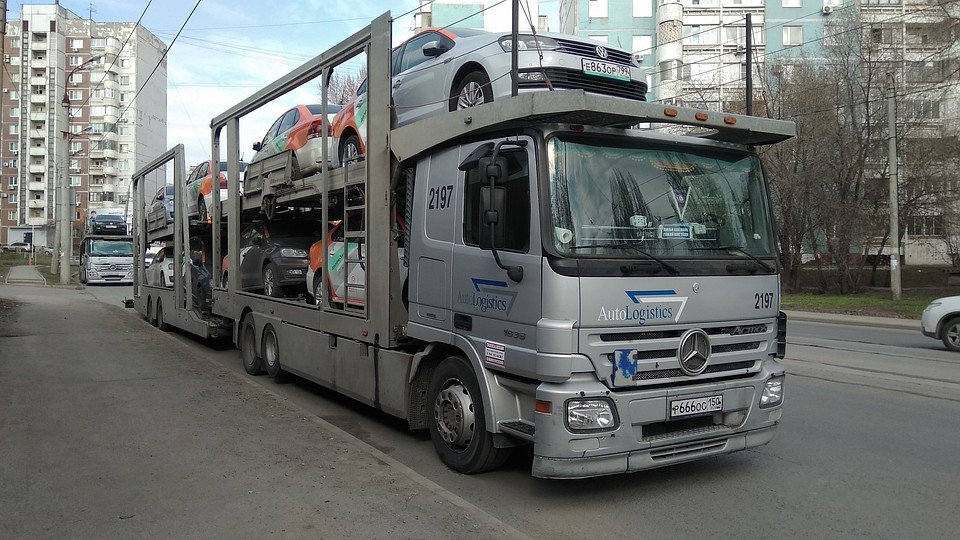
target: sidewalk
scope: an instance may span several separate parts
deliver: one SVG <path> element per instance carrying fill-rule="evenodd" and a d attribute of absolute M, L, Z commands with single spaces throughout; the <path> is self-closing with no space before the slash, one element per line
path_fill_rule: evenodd
<path fill-rule="evenodd" d="M 0 314 L 0 461 L 0 538 L 382 538 L 525 538 L 519 531 L 330 423 L 303 410 L 162 332 L 117 306 L 91 301 L 78 290 L 54 287 L 0 286 L 4 308 Z"/>
<path fill-rule="evenodd" d="M 19 266 L 13 266 L 9 268 L 5 282 L 8 284 L 47 285 L 45 278 L 40 273 L 35 265 L 21 265 Z"/>

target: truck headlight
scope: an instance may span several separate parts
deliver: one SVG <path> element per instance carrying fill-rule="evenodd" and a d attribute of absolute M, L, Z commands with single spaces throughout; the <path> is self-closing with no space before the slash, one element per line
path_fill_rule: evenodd
<path fill-rule="evenodd" d="M 781 404 L 783 399 L 783 389 L 784 375 L 779 375 L 781 376 L 772 377 L 766 381 L 760 399 L 760 408 L 769 408 Z"/>
<path fill-rule="evenodd" d="M 608 398 L 588 398 L 586 399 L 573 399 L 566 402 L 566 420 L 568 429 L 572 432 L 587 432 L 617 429 L 619 422 L 613 404 Z"/>

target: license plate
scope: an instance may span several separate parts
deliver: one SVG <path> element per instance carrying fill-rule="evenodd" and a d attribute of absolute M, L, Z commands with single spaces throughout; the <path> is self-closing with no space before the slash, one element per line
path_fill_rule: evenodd
<path fill-rule="evenodd" d="M 679 400 L 675 400 L 670 402 L 669 410 L 671 418 L 686 417 L 710 414 L 714 412 L 722 411 L 723 396 L 721 395 L 698 398 Z"/>
<path fill-rule="evenodd" d="M 631 76 L 630 67 L 596 60 L 586 59 L 582 59 L 582 71 L 587 74 L 627 81 L 631 80 Z"/>

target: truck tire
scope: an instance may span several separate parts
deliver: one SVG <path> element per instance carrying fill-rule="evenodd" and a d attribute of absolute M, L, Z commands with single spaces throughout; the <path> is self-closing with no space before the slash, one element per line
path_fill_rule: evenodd
<path fill-rule="evenodd" d="M 484 71 L 476 71 L 468 74 L 454 88 L 449 101 L 449 109 L 451 112 L 476 106 L 493 101 L 493 93 L 489 78 Z"/>
<path fill-rule="evenodd" d="M 954 352 L 960 352 L 960 317 L 956 317 L 947 321 L 943 326 L 941 332 L 942 341 L 947 349 Z"/>
<path fill-rule="evenodd" d="M 277 282 L 279 275 L 276 267 L 272 262 L 268 262 L 264 267 L 262 271 L 262 278 L 264 295 L 276 298 L 280 298 L 284 297 L 282 287 Z"/>
<path fill-rule="evenodd" d="M 152 298 L 148 297 L 146 312 L 146 318 L 148 322 L 149 322 L 151 326 L 157 326 L 157 321 L 154 315 Z"/>
<path fill-rule="evenodd" d="M 159 297 L 157 301 L 156 314 L 156 325 L 158 329 L 164 332 L 168 332 L 170 330 L 170 326 L 164 321 L 164 316 L 162 303 Z"/>
<path fill-rule="evenodd" d="M 442 361 L 433 372 L 428 391 L 428 406 L 432 413 L 432 419 L 428 418 L 427 423 L 437 453 L 445 465 L 460 473 L 473 474 L 495 469 L 502 465 L 509 456 L 511 448 L 495 448 L 493 435 L 486 431 L 485 414 L 480 390 L 472 367 L 464 356 L 453 356 Z"/>
<path fill-rule="evenodd" d="M 260 375 L 264 373 L 263 363 L 263 359 L 256 349 L 255 327 L 252 315 L 248 314 L 243 319 L 240 326 L 239 337 L 239 346 L 244 368 L 247 373 L 251 375 Z"/>
<path fill-rule="evenodd" d="M 280 358 L 279 344 L 278 339 L 272 325 L 267 325 L 264 330 L 262 341 L 262 357 L 265 369 L 268 375 L 273 378 L 280 376 L 282 369 Z"/>

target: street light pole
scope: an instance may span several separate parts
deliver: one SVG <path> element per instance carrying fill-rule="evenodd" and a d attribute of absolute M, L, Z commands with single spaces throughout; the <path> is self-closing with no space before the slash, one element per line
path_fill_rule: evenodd
<path fill-rule="evenodd" d="M 894 74 L 888 73 L 890 84 L 887 103 L 888 109 L 888 138 L 889 172 L 888 203 L 891 244 L 890 262 L 891 294 L 893 300 L 901 300 L 901 272 L 899 256 L 900 252 L 898 215 L 898 161 L 896 141 L 896 116 L 895 83 Z"/>
<path fill-rule="evenodd" d="M 63 164 L 63 173 L 59 179 L 60 185 L 58 190 L 57 221 L 60 232 L 60 243 L 63 254 L 60 259 L 60 283 L 65 285 L 70 283 L 70 260 L 72 256 L 72 224 L 75 207 L 71 208 L 69 197 L 70 193 L 69 164 L 70 157 L 69 146 L 71 140 L 70 123 L 71 113 L 70 109 L 71 103 L 67 89 L 70 80 L 76 72 L 86 68 L 103 56 L 98 55 L 92 57 L 81 64 L 73 68 L 65 78 L 65 87 L 62 102 L 66 115 L 66 125 L 63 131 L 64 135 L 65 157 Z"/>

